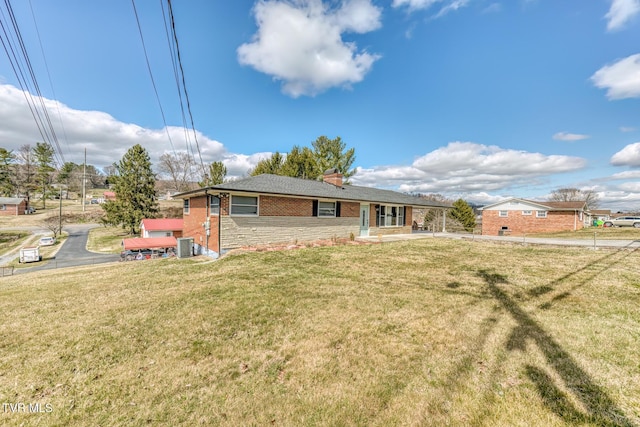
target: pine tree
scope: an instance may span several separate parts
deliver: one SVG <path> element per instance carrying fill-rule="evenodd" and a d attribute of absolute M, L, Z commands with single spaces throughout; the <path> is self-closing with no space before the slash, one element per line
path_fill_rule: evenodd
<path fill-rule="evenodd" d="M 266 159 L 260 161 L 256 166 L 250 173 L 250 175 L 255 176 L 262 174 L 269 174 L 282 175 L 282 169 L 285 159 L 283 155 L 278 152 L 274 152 L 270 158 Z"/>
<path fill-rule="evenodd" d="M 473 210 L 469 204 L 462 199 L 459 199 L 453 203 L 452 208 L 449 213 L 449 215 L 452 219 L 456 220 L 463 226 L 466 231 L 473 231 L 476 225 L 475 216 Z"/>
<path fill-rule="evenodd" d="M 150 158 L 147 152 L 141 145 L 137 144 L 127 151 L 121 160 L 116 165 L 116 174 L 110 178 L 110 182 L 114 184 L 115 200 L 110 200 L 102 205 L 105 212 L 104 223 L 109 225 L 120 226 L 124 229 L 129 229 L 131 234 L 135 234 L 142 219 L 147 218 L 154 218 L 158 212 L 158 205 L 155 190 L 155 178 L 151 166 Z"/>
<path fill-rule="evenodd" d="M 319 169 L 318 163 L 311 149 L 307 147 L 300 148 L 299 146 L 294 146 L 287 156 L 281 169 L 281 174 L 287 176 L 308 179 L 316 179 L 321 176 L 323 171 Z"/>
<path fill-rule="evenodd" d="M 15 157 L 12 151 L 9 151 L 4 148 L 0 147 L 0 195 L 5 196 L 10 196 L 14 194 L 16 189 L 14 166 Z"/>
<path fill-rule="evenodd" d="M 48 193 L 51 182 L 52 174 L 55 170 L 53 166 L 54 162 L 54 151 L 50 144 L 38 142 L 33 150 L 33 154 L 36 162 L 36 172 L 37 184 L 42 193 L 43 208 L 46 208 L 46 200 L 48 196 Z"/>
<path fill-rule="evenodd" d="M 210 164 L 209 169 L 209 173 L 205 175 L 204 179 L 198 183 L 200 187 L 205 187 L 223 184 L 227 173 L 227 169 L 222 161 L 215 161 Z"/>
<path fill-rule="evenodd" d="M 355 160 L 355 149 L 353 148 L 346 150 L 346 145 L 339 136 L 334 139 L 330 139 L 325 136 L 320 136 L 312 143 L 314 155 L 319 169 L 322 174 L 325 170 L 336 168 L 343 176 L 345 183 L 348 183 L 348 179 L 355 174 L 356 170 L 351 168 Z"/>

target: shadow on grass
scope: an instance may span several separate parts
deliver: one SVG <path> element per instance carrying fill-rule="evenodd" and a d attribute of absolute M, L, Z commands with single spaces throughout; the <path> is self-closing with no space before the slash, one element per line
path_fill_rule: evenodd
<path fill-rule="evenodd" d="M 507 342 L 507 350 L 525 350 L 527 341 L 532 340 L 544 355 L 550 367 L 557 373 L 573 396 L 582 403 L 588 414 L 584 414 L 574 407 L 568 398 L 554 382 L 552 378 L 539 368 L 527 366 L 526 373 L 535 385 L 542 400 L 547 408 L 559 416 L 580 423 L 585 421 L 604 426 L 616 426 L 631 427 L 636 426 L 624 414 L 602 388 L 595 383 L 588 373 L 581 369 L 568 352 L 509 296 L 499 285 L 509 283 L 506 276 L 481 269 L 478 274 L 486 283 L 491 294 L 504 308 L 518 324 L 513 330 Z"/>
<path fill-rule="evenodd" d="M 612 252 L 581 268 L 566 274 L 554 280 L 550 283 L 533 288 L 526 293 L 533 297 L 539 297 L 555 290 L 557 286 L 562 284 L 563 282 L 580 274 L 586 273 L 590 273 L 589 276 L 580 281 L 579 284 L 574 286 L 571 290 L 574 290 L 588 282 L 611 267 L 612 265 L 623 261 L 634 253 L 638 252 L 638 248 L 633 248 L 629 251 L 631 244 L 626 247 Z M 553 302 L 570 295 L 569 291 L 562 293 L 564 294 L 561 298 L 556 297 L 550 302 L 545 303 L 541 308 L 546 309 L 550 308 Z"/>

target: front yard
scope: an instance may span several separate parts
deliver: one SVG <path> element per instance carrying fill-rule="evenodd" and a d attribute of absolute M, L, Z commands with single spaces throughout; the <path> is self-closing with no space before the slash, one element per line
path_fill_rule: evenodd
<path fill-rule="evenodd" d="M 215 262 L 176 259 L 31 273 L 26 284 L 20 276 L 0 280 L 0 357 L 0 395 L 3 403 L 39 403 L 52 411 L 38 413 L 6 412 L 1 415 L 6 425 L 448 425 L 636 426 L 640 424 L 640 267 L 638 251 L 532 247 L 476 241 L 428 239 L 416 241 L 251 253 L 229 256 Z"/>

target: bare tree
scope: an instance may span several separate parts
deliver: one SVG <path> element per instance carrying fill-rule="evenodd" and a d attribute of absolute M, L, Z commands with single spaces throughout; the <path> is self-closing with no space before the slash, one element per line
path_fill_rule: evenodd
<path fill-rule="evenodd" d="M 178 152 L 174 154 L 165 153 L 160 157 L 160 161 L 158 165 L 158 172 L 163 175 L 168 177 L 172 182 L 176 191 L 187 191 L 190 187 L 190 182 L 193 176 L 194 162 L 192 157 L 187 152 Z"/>
<path fill-rule="evenodd" d="M 44 227 L 51 231 L 53 233 L 53 237 L 56 238 L 61 234 L 62 230 L 62 222 L 60 217 L 56 216 L 50 216 L 45 218 L 42 222 Z"/>
<path fill-rule="evenodd" d="M 584 201 L 586 205 L 587 210 L 597 209 L 599 202 L 599 198 L 597 193 L 592 190 L 582 190 L 575 188 L 562 188 L 552 191 L 549 197 L 549 201 L 567 202 L 568 201 Z"/>

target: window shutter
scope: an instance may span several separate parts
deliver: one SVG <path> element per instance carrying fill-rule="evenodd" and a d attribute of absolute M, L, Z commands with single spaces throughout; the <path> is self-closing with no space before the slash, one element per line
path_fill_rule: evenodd
<path fill-rule="evenodd" d="M 312 203 L 312 216 L 316 217 L 318 214 L 318 200 L 313 200 Z"/>
<path fill-rule="evenodd" d="M 407 208 L 405 205 L 403 208 L 403 224 L 401 225 L 406 226 L 407 224 Z"/>
<path fill-rule="evenodd" d="M 340 202 L 336 202 L 336 217 L 340 217 L 341 215 L 341 204 Z"/>

